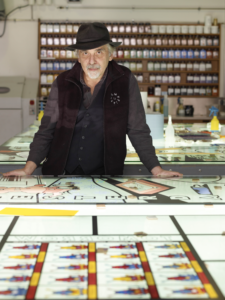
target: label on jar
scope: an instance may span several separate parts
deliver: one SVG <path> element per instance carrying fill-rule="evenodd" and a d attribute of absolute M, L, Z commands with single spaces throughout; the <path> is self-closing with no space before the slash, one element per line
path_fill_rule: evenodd
<path fill-rule="evenodd" d="M 66 51 L 64 50 L 60 50 L 60 56 L 61 58 L 65 58 L 66 56 Z"/>
<path fill-rule="evenodd" d="M 180 58 L 181 56 L 181 51 L 179 50 L 175 50 L 175 58 Z"/>
<path fill-rule="evenodd" d="M 136 39 L 137 38 L 133 37 L 131 39 L 131 45 L 136 45 Z"/>
<path fill-rule="evenodd" d="M 162 56 L 162 51 L 159 49 L 160 50 L 156 50 L 156 58 L 161 58 Z"/>
<path fill-rule="evenodd" d="M 194 78 L 193 75 L 188 75 L 187 78 L 187 82 L 191 82 L 189 83 L 193 82 Z"/>
<path fill-rule="evenodd" d="M 173 87 L 169 87 L 168 90 L 168 95 L 173 95 L 174 93 L 174 88 Z"/>
<path fill-rule="evenodd" d="M 138 32 L 138 28 L 137 25 L 132 25 L 132 31 L 133 33 L 137 33 Z"/>
<path fill-rule="evenodd" d="M 155 82 L 156 80 L 156 76 L 154 75 L 150 75 L 149 79 L 151 83 L 152 82 Z"/>
<path fill-rule="evenodd" d="M 54 57 L 57 58 L 59 57 L 59 51 L 60 50 L 56 49 L 54 51 Z"/>
<path fill-rule="evenodd" d="M 65 70 L 66 66 L 65 62 L 60 62 L 60 70 Z"/>
<path fill-rule="evenodd" d="M 154 69 L 157 71 L 161 70 L 160 69 L 160 63 L 158 62 L 157 61 L 154 65 Z"/>
<path fill-rule="evenodd" d="M 174 63 L 174 69 L 176 70 L 180 69 L 180 64 L 178 63 Z"/>
<path fill-rule="evenodd" d="M 186 70 L 186 63 L 181 63 L 180 67 L 182 71 L 183 70 Z"/>
<path fill-rule="evenodd" d="M 54 70 L 59 70 L 59 62 L 54 62 L 53 66 Z"/>
<path fill-rule="evenodd" d="M 188 87 L 187 92 L 188 95 L 192 95 L 193 93 L 193 88 L 192 87 Z"/>
<path fill-rule="evenodd" d="M 209 38 L 207 40 L 207 46 L 212 46 L 212 40 L 213 39 Z"/>
<path fill-rule="evenodd" d="M 195 50 L 194 53 L 194 58 L 199 58 L 200 54 L 199 50 Z"/>
<path fill-rule="evenodd" d="M 137 45 L 142 45 L 142 38 L 138 37 L 140 38 L 137 38 Z"/>
<path fill-rule="evenodd" d="M 167 50 L 163 50 L 162 52 L 162 56 L 163 58 L 167 58 L 168 57 L 168 53 Z"/>
<path fill-rule="evenodd" d="M 47 65 L 46 62 L 42 62 L 41 65 L 41 70 L 46 70 L 47 69 Z"/>
<path fill-rule="evenodd" d="M 67 43 L 67 45 L 72 45 L 72 37 L 68 37 L 66 41 Z"/>
<path fill-rule="evenodd" d="M 130 65 L 130 69 L 133 71 L 137 70 L 136 69 L 136 62 L 131 62 Z"/>
<path fill-rule="evenodd" d="M 207 78 L 203 75 L 200 76 L 200 81 L 201 83 L 205 83 L 206 79 Z"/>
<path fill-rule="evenodd" d="M 200 82 L 200 78 L 199 75 L 195 75 L 194 78 L 194 83 L 199 83 Z"/>
<path fill-rule="evenodd" d="M 204 37 L 203 36 L 200 40 L 200 46 L 206 46 L 206 38 Z"/>
<path fill-rule="evenodd" d="M 73 25 L 73 32 L 76 33 L 78 32 L 79 26 L 77 25 Z M 108 24 L 107 28 L 110 33 L 111 31 L 111 26 L 109 25 Z"/>
<path fill-rule="evenodd" d="M 167 75 L 163 75 L 162 77 L 162 81 L 163 83 L 167 83 L 168 81 L 168 76 Z"/>
<path fill-rule="evenodd" d="M 143 40 L 143 44 L 146 45 L 150 44 L 149 43 L 149 40 L 146 36 Z"/>
<path fill-rule="evenodd" d="M 181 92 L 179 87 L 176 87 L 175 90 L 175 95 L 180 95 Z"/>
<path fill-rule="evenodd" d="M 60 44 L 62 45 L 66 45 L 66 41 L 65 37 L 61 37 L 60 40 Z"/>
<path fill-rule="evenodd" d="M 213 57 L 216 58 L 218 57 L 218 51 L 214 50 L 216 51 L 213 51 Z"/>
<path fill-rule="evenodd" d="M 173 75 L 169 75 L 168 79 L 169 83 L 174 83 L 174 76 Z"/>
<path fill-rule="evenodd" d="M 60 38 L 56 37 L 54 39 L 54 45 L 59 45 L 59 39 Z"/>
<path fill-rule="evenodd" d="M 137 58 L 142 58 L 143 57 L 143 53 L 142 50 L 137 50 Z"/>
<path fill-rule="evenodd" d="M 219 39 L 218 38 L 214 38 L 213 40 L 213 44 L 214 46 L 218 46 L 219 44 Z"/>
<path fill-rule="evenodd" d="M 130 33 L 131 31 L 131 25 L 126 25 L 126 32 Z"/>
<path fill-rule="evenodd" d="M 47 91 L 46 87 L 42 87 L 41 90 L 41 96 L 47 96 Z"/>
<path fill-rule="evenodd" d="M 154 50 L 150 50 L 149 53 L 149 57 L 151 58 L 155 58 L 156 56 L 156 51 Z"/>
<path fill-rule="evenodd" d="M 168 52 L 169 58 L 174 58 L 174 50 L 169 50 Z"/>
<path fill-rule="evenodd" d="M 139 74 L 137 77 L 137 81 L 139 82 L 143 82 L 143 75 Z"/>
<path fill-rule="evenodd" d="M 53 63 L 52 62 L 48 62 L 47 65 L 47 69 L 49 70 L 53 70 Z"/>
<path fill-rule="evenodd" d="M 149 58 L 149 49 L 148 51 L 147 49 L 143 51 L 143 57 L 145 58 Z"/>
<path fill-rule="evenodd" d="M 139 32 L 142 33 L 144 32 L 144 25 L 139 25 Z"/>
<path fill-rule="evenodd" d="M 186 50 L 182 50 L 181 53 L 182 58 L 187 58 L 187 51 Z"/>
<path fill-rule="evenodd" d="M 206 69 L 206 64 L 204 63 L 200 63 L 200 67 L 199 70 L 201 71 L 205 71 Z"/>
<path fill-rule="evenodd" d="M 154 69 L 154 65 L 153 62 L 148 62 L 147 67 L 148 70 L 151 71 Z"/>
<path fill-rule="evenodd" d="M 130 58 L 130 50 L 124 50 L 124 57 L 126 58 Z"/>
<path fill-rule="evenodd" d="M 201 94 L 199 95 L 205 95 L 206 91 L 207 90 L 203 87 L 200 87 L 199 93 Z"/>
<path fill-rule="evenodd" d="M 126 45 L 130 45 L 130 39 L 127 37 L 125 37 L 124 40 L 124 44 Z"/>
<path fill-rule="evenodd" d="M 197 63 L 194 63 L 193 68 L 194 70 L 198 71 L 199 69 L 199 63 L 195 62 Z"/>
<path fill-rule="evenodd" d="M 124 58 L 124 53 L 122 49 L 119 49 L 118 52 L 118 58 Z"/>
<path fill-rule="evenodd" d="M 41 37 L 41 45 L 46 45 L 46 37 Z"/>
<path fill-rule="evenodd" d="M 188 50 L 188 58 L 192 59 L 193 58 L 194 54 L 193 50 Z"/>
<path fill-rule="evenodd" d="M 173 65 L 170 61 L 170 63 L 167 63 L 167 69 L 168 71 L 173 70 Z"/>
<path fill-rule="evenodd" d="M 194 89 L 194 94 L 199 94 L 199 89 L 200 88 L 196 87 Z"/>
<path fill-rule="evenodd" d="M 180 83 L 180 80 L 181 78 L 179 74 L 177 75 L 175 75 L 175 81 L 176 83 Z"/>
<path fill-rule="evenodd" d="M 47 28 L 46 24 L 41 24 L 40 29 L 41 34 L 42 33 L 46 33 L 47 29 Z"/>
<path fill-rule="evenodd" d="M 181 89 L 181 93 L 182 95 L 186 95 L 187 93 L 187 88 L 186 87 L 182 87 Z"/>
<path fill-rule="evenodd" d="M 156 38 L 156 45 L 161 45 L 162 43 L 162 42 L 161 38 Z"/>
<path fill-rule="evenodd" d="M 155 87 L 155 96 L 161 96 L 161 87 Z"/>
<path fill-rule="evenodd" d="M 45 49 L 41 49 L 41 58 L 46 58 L 47 56 L 47 50 Z"/>
<path fill-rule="evenodd" d="M 49 74 L 47 76 L 47 82 L 48 84 L 52 84 L 53 82 L 53 75 Z"/>
<path fill-rule="evenodd" d="M 164 62 L 162 62 L 161 65 L 161 70 L 165 71 L 167 67 L 166 63 Z"/>
<path fill-rule="evenodd" d="M 211 75 L 207 75 L 206 78 L 206 82 L 208 83 L 212 83 L 212 76 Z"/>
<path fill-rule="evenodd" d="M 192 70 L 193 68 L 193 64 L 191 63 L 187 63 L 187 70 Z"/>
<path fill-rule="evenodd" d="M 47 51 L 47 57 L 51 57 L 52 59 L 53 55 L 53 50 L 49 49 Z"/>

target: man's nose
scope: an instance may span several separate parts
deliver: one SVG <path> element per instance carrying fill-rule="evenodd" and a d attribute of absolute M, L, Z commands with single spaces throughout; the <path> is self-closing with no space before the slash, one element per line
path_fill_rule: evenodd
<path fill-rule="evenodd" d="M 95 64 L 95 55 L 94 54 L 90 54 L 89 63 L 91 64 Z"/>

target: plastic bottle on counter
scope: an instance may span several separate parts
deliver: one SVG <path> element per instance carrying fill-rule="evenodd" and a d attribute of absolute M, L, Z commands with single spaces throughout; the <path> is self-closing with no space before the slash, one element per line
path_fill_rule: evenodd
<path fill-rule="evenodd" d="M 165 131 L 165 139 L 166 147 L 173 147 L 175 142 L 175 134 L 174 129 L 172 123 L 172 117 L 170 114 L 168 117 L 168 124 Z"/>
<path fill-rule="evenodd" d="M 44 115 L 44 113 L 43 102 L 40 102 L 41 107 L 40 110 L 39 114 L 38 115 L 38 120 L 40 123 L 42 119 Z"/>
<path fill-rule="evenodd" d="M 213 105 L 210 109 L 210 114 L 209 116 L 213 115 L 213 118 L 211 122 L 211 130 L 214 131 L 218 131 L 219 129 L 219 120 L 217 118 L 217 114 L 219 110 L 215 107 Z"/>

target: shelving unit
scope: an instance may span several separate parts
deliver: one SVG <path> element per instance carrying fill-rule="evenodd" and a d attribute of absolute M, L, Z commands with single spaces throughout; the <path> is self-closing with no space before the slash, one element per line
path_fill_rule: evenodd
<path fill-rule="evenodd" d="M 218 57 L 206 58 L 205 59 L 199 58 L 122 58 L 114 58 L 118 63 L 131 62 L 142 62 L 142 69 L 133 71 L 134 75 L 142 74 L 143 78 L 143 82 L 139 82 L 140 91 L 148 91 L 148 88 L 157 85 L 161 85 L 161 91 L 164 92 L 168 90 L 168 86 L 179 87 L 216 87 L 218 91 L 218 96 L 208 95 L 180 95 L 181 97 L 204 98 L 214 98 L 219 96 L 220 69 L 221 37 L 221 29 L 219 23 L 219 34 L 193 34 L 185 33 L 187 34 L 179 33 L 181 34 L 173 33 L 145 33 L 110 32 L 111 38 L 116 37 L 135 37 L 136 39 L 141 36 L 144 38 L 153 36 L 157 37 L 172 36 L 174 37 L 179 36 L 192 36 L 194 40 L 195 36 L 204 37 L 219 37 L 219 45 L 214 46 L 184 45 L 122 45 L 117 48 L 118 50 L 145 49 L 163 50 L 166 49 L 180 50 L 184 49 L 186 50 L 193 49 L 218 51 Z M 39 62 L 40 84 L 39 93 L 41 97 L 48 94 L 51 83 L 51 81 L 43 83 L 41 81 L 41 75 L 52 75 L 51 79 L 55 77 L 66 70 L 41 70 L 41 63 L 44 62 L 48 63 L 51 62 L 62 62 L 66 63 L 70 62 L 74 63 L 77 59 L 74 57 L 66 58 L 68 57 L 41 57 L 41 49 L 43 48 L 47 50 L 52 49 L 53 51 L 57 49 L 60 51 L 64 49 L 68 45 L 41 45 L 41 38 L 46 37 L 46 38 L 50 37 L 54 38 L 55 36 L 69 38 L 67 37 L 75 38 L 77 33 L 67 32 L 47 32 L 41 33 L 41 24 L 45 23 L 46 24 L 53 23 L 53 21 L 45 22 L 47 21 L 39 21 L 38 32 L 39 51 L 38 52 Z M 166 63 L 170 62 L 174 63 L 179 62 L 191 63 L 198 62 L 211 62 L 212 68 L 211 70 L 202 71 L 186 70 L 148 70 L 148 62 L 160 62 L 158 63 L 166 62 Z M 167 74 L 165 75 L 174 74 L 180 74 L 180 82 L 153 83 L 149 81 L 150 74 Z M 191 83 L 187 82 L 187 74 L 199 75 L 202 74 L 207 75 L 209 74 L 218 76 L 218 82 L 210 83 Z M 192 24 L 151 24 L 154 25 L 191 25 L 198 26 L 203 24 Z M 43 87 L 48 89 L 45 95 L 43 93 Z M 68 24 L 73 24 L 67 21 L 61 22 L 59 23 Z M 175 95 L 172 97 L 177 97 L 179 95 Z"/>

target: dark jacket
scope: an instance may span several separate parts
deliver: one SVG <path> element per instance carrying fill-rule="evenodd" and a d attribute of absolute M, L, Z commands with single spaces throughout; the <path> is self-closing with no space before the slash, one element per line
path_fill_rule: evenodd
<path fill-rule="evenodd" d="M 128 94 L 130 70 L 118 65 L 113 61 L 109 63 L 104 97 L 103 101 L 104 117 L 104 158 L 105 174 L 115 175 L 123 173 L 123 167 L 126 154 L 126 136 L 128 117 L 129 99 Z M 72 70 L 60 74 L 57 79 L 58 87 L 58 94 L 59 118 L 56 126 L 54 135 L 47 158 L 46 162 L 44 163 L 42 171 L 44 175 L 58 175 L 63 174 L 65 167 L 69 151 L 77 116 L 82 100 L 82 87 L 80 81 L 79 82 L 80 76 L 81 65 L 77 62 Z"/>

